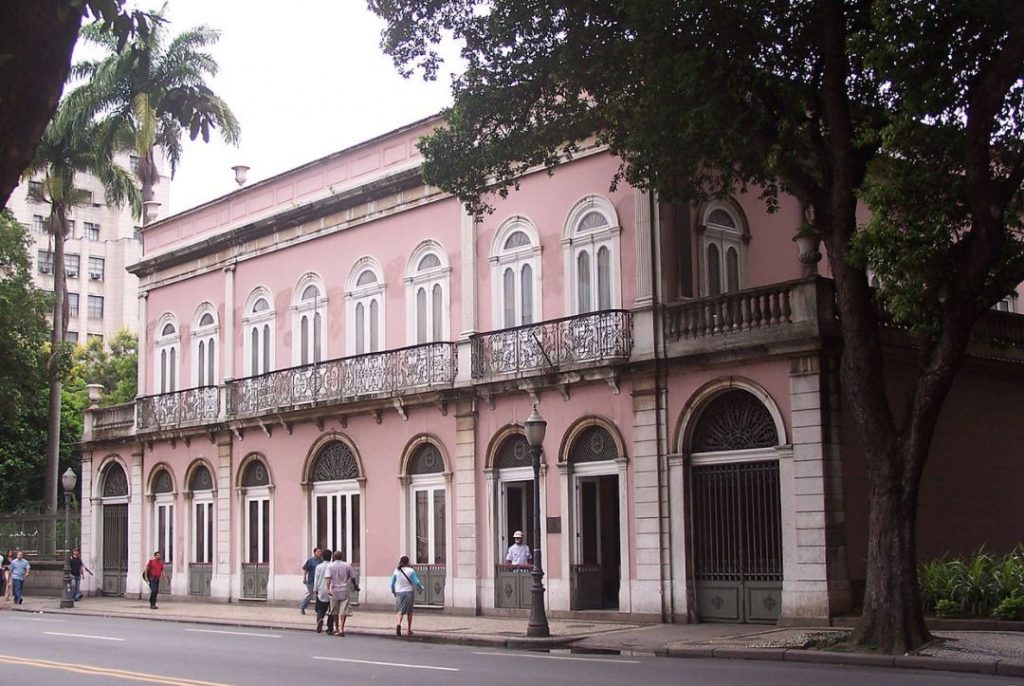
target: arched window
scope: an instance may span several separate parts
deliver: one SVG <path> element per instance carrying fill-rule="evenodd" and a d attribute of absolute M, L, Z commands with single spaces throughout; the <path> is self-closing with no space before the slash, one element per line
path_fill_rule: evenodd
<path fill-rule="evenodd" d="M 111 462 L 103 469 L 102 498 L 111 498 L 126 497 L 129 492 L 127 478 L 124 469 L 116 462 Z"/>
<path fill-rule="evenodd" d="M 326 358 L 326 340 L 323 334 L 325 330 L 328 311 L 328 303 L 322 281 L 318 275 L 308 273 L 298 283 L 293 304 L 293 328 L 292 361 L 293 365 L 305 365 L 317 363 Z"/>
<path fill-rule="evenodd" d="M 168 470 L 160 467 L 152 476 L 151 489 L 153 497 L 151 514 L 152 530 L 151 548 L 162 552 L 164 561 L 167 565 L 162 581 L 170 581 L 175 552 L 174 546 L 175 538 L 175 498 L 173 478 Z M 167 593 L 171 591 L 170 584 L 165 585 L 161 583 L 161 591 Z"/>
<path fill-rule="evenodd" d="M 746 282 L 745 265 L 745 238 L 747 234 L 741 215 L 731 204 L 716 202 L 705 208 L 702 219 L 701 257 L 703 272 L 701 283 L 702 295 L 714 296 L 737 291 L 745 287 Z"/>
<path fill-rule="evenodd" d="M 384 344 L 384 304 L 385 285 L 383 279 L 383 270 L 375 259 L 365 256 L 355 264 L 350 275 L 346 296 L 347 321 L 346 334 L 348 354 L 355 355 L 381 351 Z"/>
<path fill-rule="evenodd" d="M 507 549 L 512 542 L 512 534 L 519 529 L 524 533 L 526 542 L 532 550 L 534 539 L 534 525 L 533 496 L 535 484 L 533 478 L 531 457 L 525 435 L 514 433 L 505 437 L 498 447 L 494 455 L 493 465 L 497 479 L 497 495 L 495 519 L 498 528 L 495 538 L 497 545 L 496 555 L 499 563 L 504 562 Z"/>
<path fill-rule="evenodd" d="M 178 372 L 180 361 L 180 336 L 176 319 L 172 313 L 166 313 L 160 319 L 157 324 L 154 350 L 155 354 L 154 386 L 157 394 L 171 393 L 179 389 Z"/>
<path fill-rule="evenodd" d="M 242 598 L 266 598 L 269 575 L 269 564 L 272 557 L 271 553 L 272 531 L 270 475 L 266 465 L 262 460 L 257 458 L 248 462 L 242 474 L 243 504 L 242 520 L 244 530 L 242 562 Z"/>
<path fill-rule="evenodd" d="M 692 435 L 691 448 L 694 453 L 767 448 L 778 445 L 778 434 L 774 420 L 764 403 L 746 390 L 729 390 L 713 398 L 702 411 Z"/>
<path fill-rule="evenodd" d="M 361 560 L 361 497 L 359 479 L 361 475 L 358 461 L 350 446 L 344 442 L 335 440 L 327 443 L 320 447 L 311 465 L 310 480 L 313 484 L 310 503 L 312 526 L 315 538 L 311 545 L 342 552 L 345 560 L 353 564 L 359 564 Z"/>
<path fill-rule="evenodd" d="M 192 509 L 190 559 L 190 586 L 189 591 L 191 595 L 210 595 L 209 584 L 211 579 L 215 536 L 214 517 L 214 501 L 213 480 L 209 469 L 203 465 L 198 465 L 194 469 L 189 480 L 189 487 L 192 497 Z M 199 584 L 199 588 L 192 588 L 193 583 Z"/>
<path fill-rule="evenodd" d="M 574 315 L 619 307 L 621 302 L 619 266 L 619 236 L 621 231 L 614 208 L 608 200 L 600 196 L 588 196 L 576 204 L 570 213 L 563 234 L 563 247 L 565 251 L 566 273 L 572 286 L 569 306 Z"/>
<path fill-rule="evenodd" d="M 274 364 L 275 331 L 276 315 L 272 305 L 272 298 L 269 290 L 261 287 L 254 290 L 249 296 L 243 318 L 245 369 L 249 376 L 256 376 L 273 370 Z"/>
<path fill-rule="evenodd" d="M 516 216 L 506 220 L 499 228 L 492 243 L 490 258 L 494 308 L 493 307 L 494 328 L 511 328 L 517 326 L 531 324 L 541 319 L 540 287 L 541 246 L 538 233 L 534 225 L 525 218 Z"/>
<path fill-rule="evenodd" d="M 409 344 L 418 344 L 443 341 L 450 338 L 450 270 L 444 248 L 435 241 L 429 240 L 421 243 L 413 253 L 408 266 L 405 280 L 407 309 L 407 337 Z"/>
<path fill-rule="evenodd" d="M 409 480 L 410 536 L 409 545 L 415 556 L 413 561 L 418 564 L 442 565 L 446 563 L 447 547 L 447 496 L 444 472 L 444 460 L 437 446 L 429 442 L 424 442 L 417 447 L 408 462 L 407 473 Z"/>
<path fill-rule="evenodd" d="M 218 336 L 219 328 L 214 307 L 209 303 L 205 303 L 199 307 L 193 320 L 192 331 L 192 353 L 193 363 L 192 378 L 194 386 L 199 387 L 216 385 L 218 380 L 217 374 L 219 354 Z"/>

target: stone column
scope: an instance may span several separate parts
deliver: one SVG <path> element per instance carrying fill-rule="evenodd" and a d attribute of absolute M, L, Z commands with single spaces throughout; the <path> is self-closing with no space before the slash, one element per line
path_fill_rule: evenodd
<path fill-rule="evenodd" d="M 477 415 L 471 401 L 459 401 L 456 410 L 456 441 L 453 471 L 453 487 L 455 499 L 455 572 L 453 576 L 453 603 L 455 607 L 476 610 L 481 606 L 477 588 L 479 552 L 477 542 L 478 527 L 475 471 L 476 461 L 476 439 Z"/>
<path fill-rule="evenodd" d="M 231 434 L 226 431 L 216 434 L 217 457 L 214 461 L 215 471 L 213 475 L 215 490 L 215 539 L 214 562 L 211 583 L 211 597 L 229 599 L 233 598 L 234 581 L 237 575 L 238 565 L 233 563 L 233 553 L 235 546 L 232 536 L 232 506 L 234 490 L 232 482 L 233 475 Z M 238 537 L 242 535 L 239 527 Z"/>
<path fill-rule="evenodd" d="M 459 297 L 462 309 L 462 317 L 460 337 L 467 337 L 477 332 L 477 276 L 476 232 L 478 227 L 472 215 L 463 209 L 460 228 L 461 266 L 461 280 Z"/>
<path fill-rule="evenodd" d="M 643 306 L 653 304 L 653 288 L 651 230 L 651 210 L 652 194 L 648 191 L 634 189 L 636 269 L 637 287 L 636 306 Z"/>
<path fill-rule="evenodd" d="M 149 544 L 144 534 L 144 464 L 144 447 L 141 443 L 132 450 L 129 460 L 127 477 L 129 482 L 128 526 L 128 570 L 126 582 L 126 594 L 140 594 L 144 591 L 141 578 L 141 571 L 149 557 L 146 549 Z"/>
<path fill-rule="evenodd" d="M 138 320 L 138 343 L 137 366 L 137 396 L 146 395 L 148 386 L 147 380 L 151 378 L 148 373 L 148 351 L 150 343 L 148 335 L 148 292 L 141 289 L 139 293 Z M 108 392 L 114 390 L 108 388 Z"/>
<path fill-rule="evenodd" d="M 783 505 L 784 515 L 783 527 L 784 557 L 783 606 L 780 623 L 792 622 L 797 623 L 813 619 L 825 620 L 850 609 L 850 588 L 846 565 L 842 476 L 838 436 L 838 396 L 834 382 L 835 376 L 827 357 L 814 355 L 792 360 L 790 376 L 792 441 L 791 467 L 781 470 Z"/>
<path fill-rule="evenodd" d="M 633 437 L 632 450 L 633 476 L 636 578 L 629 581 L 628 574 L 623 574 L 623 583 L 632 584 L 630 612 L 661 617 L 671 610 L 670 570 L 666 568 L 670 543 L 668 539 L 668 522 L 664 520 L 662 504 L 669 497 L 665 485 L 659 481 L 659 461 L 658 418 L 655 378 L 638 378 L 633 385 Z"/>
<path fill-rule="evenodd" d="M 234 293 L 235 289 L 235 265 L 231 264 L 224 268 L 224 313 L 222 345 L 223 349 L 222 359 L 223 363 L 221 379 L 225 380 L 234 379 L 235 327 L 234 319 L 235 311 Z"/>
<path fill-rule="evenodd" d="M 92 496 L 95 485 L 92 464 L 93 455 L 92 451 L 83 451 L 80 464 L 81 485 L 80 512 L 80 526 L 78 546 L 81 552 L 81 556 L 86 565 L 93 571 L 95 575 L 83 577 L 81 592 L 85 594 L 96 589 L 102 576 L 102 570 L 97 570 L 96 559 L 97 547 L 94 540 L 96 525 L 93 519 L 95 509 Z"/>

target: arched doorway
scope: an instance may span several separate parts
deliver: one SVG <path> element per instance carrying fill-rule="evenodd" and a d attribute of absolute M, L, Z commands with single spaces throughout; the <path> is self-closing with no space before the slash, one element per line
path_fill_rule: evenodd
<path fill-rule="evenodd" d="M 241 597 L 245 599 L 266 599 L 268 595 L 272 535 L 271 528 L 271 483 L 268 469 L 261 459 L 253 458 L 245 467 L 242 473 L 241 484 L 243 512 L 243 551 Z"/>
<path fill-rule="evenodd" d="M 153 475 L 151 488 L 152 500 L 151 518 L 153 550 L 161 551 L 165 565 L 160 581 L 160 594 L 170 595 L 172 590 L 172 580 L 175 563 L 175 496 L 173 479 L 168 469 L 161 467 Z"/>
<path fill-rule="evenodd" d="M 619 610 L 624 525 L 621 509 L 621 485 L 624 478 L 625 460 L 615 439 L 608 429 L 590 420 L 590 424 L 578 428 L 571 437 L 563 465 L 571 490 L 573 531 L 574 535 L 571 547 L 570 587 L 570 610 Z"/>
<path fill-rule="evenodd" d="M 103 468 L 101 484 L 102 534 L 102 569 L 101 588 L 104 595 L 122 596 L 125 592 L 128 566 L 128 504 L 129 488 L 126 474 L 122 466 L 116 461 L 111 461 Z"/>
<path fill-rule="evenodd" d="M 314 536 L 311 547 L 316 546 L 336 552 L 341 551 L 344 557 L 356 570 L 358 576 L 362 558 L 362 524 L 363 520 L 360 465 L 352 447 L 345 441 L 335 439 L 324 443 L 318 448 L 310 466 L 309 480 L 312 484 L 310 502 L 312 529 Z M 351 596 L 353 602 L 358 602 L 358 591 Z"/>
<path fill-rule="evenodd" d="M 196 596 L 211 596 L 214 541 L 214 497 L 213 482 L 210 470 L 204 465 L 200 464 L 193 469 L 188 482 L 189 493 L 192 499 L 191 516 L 191 533 L 189 543 L 189 594 Z"/>
<path fill-rule="evenodd" d="M 534 479 L 530 454 L 525 435 L 515 432 L 503 438 L 494 454 L 492 467 L 496 482 L 495 522 L 496 526 L 495 607 L 528 609 L 531 604 L 532 565 L 514 565 L 506 563 L 506 553 L 516 531 L 522 531 L 526 544 L 533 548 L 535 523 L 533 507 Z"/>
<path fill-rule="evenodd" d="M 732 388 L 712 397 L 700 412 L 690 435 L 690 528 L 697 613 L 704 621 L 773 622 L 780 615 L 783 577 L 781 508 L 778 458 L 775 448 L 780 444 L 776 422 L 763 402 L 746 390 Z"/>
<path fill-rule="evenodd" d="M 413 565 L 424 585 L 424 591 L 416 591 L 415 603 L 425 605 L 444 606 L 447 564 L 448 540 L 448 486 L 450 475 L 445 469 L 445 461 L 438 446 L 429 440 L 420 437 L 419 443 L 412 451 L 405 465 L 405 480 L 409 515 L 407 519 L 408 550 L 412 553 Z"/>

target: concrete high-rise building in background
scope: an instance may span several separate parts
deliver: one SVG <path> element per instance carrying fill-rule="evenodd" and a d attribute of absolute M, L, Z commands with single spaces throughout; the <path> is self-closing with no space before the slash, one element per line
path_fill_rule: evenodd
<path fill-rule="evenodd" d="M 69 227 L 65 249 L 65 265 L 70 315 L 66 336 L 67 340 L 84 343 L 88 338 L 99 336 L 107 340 L 123 327 L 136 331 L 138 320 L 138 278 L 126 270 L 127 266 L 139 261 L 142 255 L 142 245 L 138 232 L 142 219 L 133 218 L 130 206 L 120 208 L 106 204 L 102 183 L 94 176 L 79 173 L 76 177 L 77 185 L 91 194 L 91 202 L 74 208 L 69 216 Z M 52 291 L 54 279 L 53 239 L 46 227 L 50 211 L 49 203 L 32 200 L 30 186 L 41 181 L 31 180 L 22 182 L 11 195 L 7 205 L 17 220 L 29 227 L 34 241 L 30 249 L 35 283 L 42 289 Z M 161 173 L 161 181 L 154 189 L 155 213 L 168 213 L 170 179 Z M 125 154 L 118 161 L 129 169 L 135 158 Z"/>

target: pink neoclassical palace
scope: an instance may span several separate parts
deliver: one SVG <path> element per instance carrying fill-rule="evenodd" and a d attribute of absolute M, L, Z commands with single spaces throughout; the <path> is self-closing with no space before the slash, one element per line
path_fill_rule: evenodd
<path fill-rule="evenodd" d="M 206 596 L 221 600 L 297 601 L 304 593 L 301 565 L 314 545 L 340 550 L 359 568 L 364 605 L 391 604 L 388 580 L 398 556 L 409 554 L 428 584 L 416 602 L 452 612 L 523 612 L 530 602 L 528 570 L 504 564 L 513 531 L 540 532 L 549 612 L 564 615 L 594 610 L 653 621 L 827 619 L 852 608 L 862 588 L 866 543 L 865 468 L 837 386 L 838 334 L 829 279 L 817 274 L 819 254 L 792 241 L 802 213 L 791 197 L 769 215 L 754 193 L 694 207 L 670 204 L 625 184 L 608 189 L 619 160 L 594 147 L 549 175 L 536 172 L 477 224 L 453 198 L 423 183 L 416 143 L 439 119 L 415 123 L 145 227 L 143 259 L 130 270 L 140 278 L 140 394 L 135 403 L 87 411 L 83 449 L 82 549 L 99 593 L 139 593 L 141 565 L 158 548 L 169 564 L 163 590 L 175 596 Z M 939 427 L 921 498 L 920 552 L 925 557 L 1016 544 L 1024 516 L 1024 422 L 1024 318 L 1010 298 L 983 322 Z M 535 406 L 547 422 L 541 479 L 535 486 L 523 424 Z M 885 334 L 895 379 L 914 360 L 912 347 L 898 330 Z M 533 516 L 533 488 L 540 490 L 541 518 Z"/>

